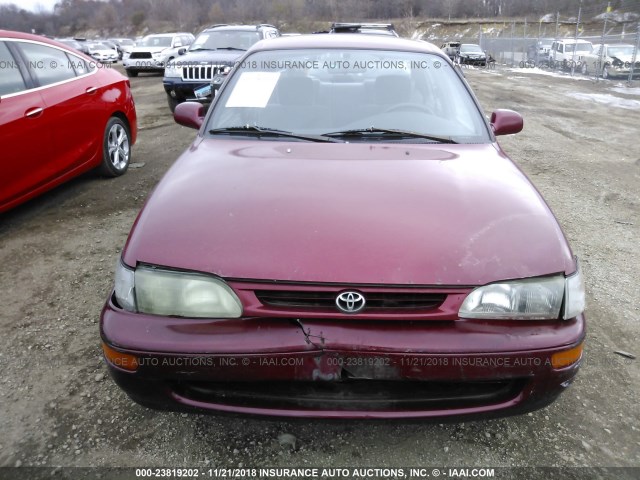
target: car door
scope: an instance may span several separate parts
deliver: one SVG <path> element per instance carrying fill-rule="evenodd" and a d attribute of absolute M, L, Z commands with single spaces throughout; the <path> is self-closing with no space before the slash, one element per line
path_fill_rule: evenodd
<path fill-rule="evenodd" d="M 107 93 L 100 83 L 99 69 L 77 56 L 55 47 L 34 42 L 18 42 L 19 47 L 26 61 L 31 65 L 39 65 L 33 70 L 32 75 L 41 87 L 40 91 L 50 120 L 47 124 L 52 136 L 50 154 L 57 158 L 46 174 L 50 177 L 59 176 L 82 166 L 89 162 L 97 162 L 96 156 L 100 154 L 105 123 L 101 97 Z"/>
<path fill-rule="evenodd" d="M 0 143 L 2 150 L 0 157 L 0 211 L 4 210 L 9 204 L 27 194 L 43 182 L 43 164 L 51 162 L 51 135 L 47 127 L 48 113 L 40 92 L 36 90 L 32 80 L 26 67 L 12 47 L 13 41 L 0 39 L 0 63 L 3 67 L 0 77 Z"/>

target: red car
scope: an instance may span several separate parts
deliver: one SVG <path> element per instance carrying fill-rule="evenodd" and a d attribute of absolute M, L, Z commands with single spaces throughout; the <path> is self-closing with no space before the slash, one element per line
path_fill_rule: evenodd
<path fill-rule="evenodd" d="M 353 34 L 288 37 L 256 43 L 231 73 L 205 117 L 202 105 L 187 102 L 175 108 L 176 122 L 199 129 L 197 137 L 157 186 L 133 226 L 116 272 L 115 287 L 101 314 L 101 334 L 106 362 L 115 381 L 138 403 L 160 409 L 299 417 L 374 418 L 487 417 L 527 412 L 547 405 L 572 383 L 580 364 L 585 333 L 584 289 L 580 270 L 555 217 L 532 184 L 499 147 L 495 136 L 517 133 L 524 127 L 521 116 L 510 110 L 497 110 L 488 123 L 468 85 L 447 57 L 432 44 L 395 38 Z"/>
<path fill-rule="evenodd" d="M 3 151 L 0 161 L 3 173 L 0 177 L 0 212 L 10 209 L 88 170 L 98 168 L 103 175 L 115 177 L 126 173 L 131 157 L 131 148 L 136 139 L 136 111 L 128 80 L 116 71 L 95 63 L 93 59 L 61 43 L 34 35 L 0 30 L 0 142 Z"/>

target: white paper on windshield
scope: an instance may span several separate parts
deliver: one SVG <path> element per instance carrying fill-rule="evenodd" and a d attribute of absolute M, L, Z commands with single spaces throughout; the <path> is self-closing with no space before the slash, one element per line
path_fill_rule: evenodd
<path fill-rule="evenodd" d="M 265 108 L 280 77 L 280 72 L 242 72 L 233 90 L 226 103 L 226 107 L 234 107 Z"/>

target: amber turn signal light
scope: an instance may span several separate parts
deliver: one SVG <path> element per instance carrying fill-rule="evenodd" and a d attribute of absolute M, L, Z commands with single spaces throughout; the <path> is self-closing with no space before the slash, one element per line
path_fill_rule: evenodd
<path fill-rule="evenodd" d="M 583 349 L 583 343 L 580 343 L 579 345 L 568 350 L 563 351 L 555 353 L 551 357 L 551 362 L 554 369 L 559 369 L 567 367 L 577 362 L 581 358 Z"/>
<path fill-rule="evenodd" d="M 113 349 L 104 343 L 102 343 L 102 347 L 104 352 L 105 357 L 109 362 L 115 366 L 125 370 L 132 371 L 137 370 L 139 363 L 138 358 L 133 355 L 117 351 Z"/>

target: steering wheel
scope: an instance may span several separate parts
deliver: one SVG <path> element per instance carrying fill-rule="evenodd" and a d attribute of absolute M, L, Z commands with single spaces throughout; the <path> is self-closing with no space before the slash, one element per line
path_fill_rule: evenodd
<path fill-rule="evenodd" d="M 433 114 L 433 110 L 430 108 L 424 105 L 412 103 L 402 103 L 394 105 L 385 110 L 385 113 L 388 113 L 398 111 L 417 111 L 426 113 Z"/>

